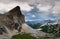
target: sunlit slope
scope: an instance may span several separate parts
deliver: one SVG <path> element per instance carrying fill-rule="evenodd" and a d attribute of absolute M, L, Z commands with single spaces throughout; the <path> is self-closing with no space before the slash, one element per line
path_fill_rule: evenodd
<path fill-rule="evenodd" d="M 21 25 L 23 26 L 22 27 L 21 32 L 29 33 L 35 36 L 45 36 L 47 34 L 41 31 L 39 31 L 37 30 L 32 28 L 25 23 Z"/>

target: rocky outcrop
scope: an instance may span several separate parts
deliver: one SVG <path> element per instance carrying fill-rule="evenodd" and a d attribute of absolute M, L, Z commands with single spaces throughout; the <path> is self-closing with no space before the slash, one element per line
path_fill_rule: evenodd
<path fill-rule="evenodd" d="M 13 16 L 14 17 L 15 16 L 19 17 L 19 18 L 22 22 L 23 24 L 25 21 L 24 16 L 21 11 L 19 6 L 16 6 L 16 7 L 9 11 L 10 12 L 8 12 L 4 14 L 11 15 L 10 17 Z"/>
<path fill-rule="evenodd" d="M 24 15 L 22 14 L 19 6 L 17 6 L 11 10 L 4 14 L 0 14 L 0 36 L 1 38 L 0 39 L 3 39 L 4 38 L 4 36 L 6 37 L 7 36 L 8 38 L 5 39 L 7 39 L 13 35 L 14 35 L 18 33 L 21 31 L 22 25 L 23 23 L 25 23 Z M 2 37 L 1 36 L 2 36 Z"/>
<path fill-rule="evenodd" d="M 2 38 L 7 39 L 8 39 L 13 35 L 15 35 L 21 32 L 28 33 L 29 33 L 34 36 L 43 36 L 47 33 L 44 33 L 40 31 L 34 29 L 29 26 L 25 23 L 25 19 L 23 14 L 22 14 L 19 6 L 17 6 L 8 12 L 4 14 L 0 14 L 0 32 L 1 30 L 0 35 L 0 39 L 4 39 Z"/>

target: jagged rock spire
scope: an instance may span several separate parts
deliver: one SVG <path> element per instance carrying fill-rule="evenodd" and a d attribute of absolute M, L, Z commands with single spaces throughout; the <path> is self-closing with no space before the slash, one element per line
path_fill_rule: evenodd
<path fill-rule="evenodd" d="M 11 17 L 15 16 L 19 17 L 22 22 L 25 22 L 25 18 L 20 9 L 20 6 L 16 6 L 16 7 L 12 9 L 8 12 L 5 14 L 9 16 L 7 17 L 13 18 Z"/>
<path fill-rule="evenodd" d="M 16 6 L 16 7 L 12 9 L 8 12 L 5 14 L 12 15 L 22 15 L 21 11 L 19 6 Z"/>
<path fill-rule="evenodd" d="M 11 12 L 14 11 L 12 12 L 19 11 L 20 11 L 20 7 L 18 6 L 16 6 L 16 7 L 9 11 L 10 12 Z"/>

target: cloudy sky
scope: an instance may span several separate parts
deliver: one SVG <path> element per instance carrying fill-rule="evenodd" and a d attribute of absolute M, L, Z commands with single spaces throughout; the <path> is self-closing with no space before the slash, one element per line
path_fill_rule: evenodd
<path fill-rule="evenodd" d="M 50 19 L 51 20 L 55 20 L 60 19 L 60 0 L 0 0 L 0 13 L 8 12 L 8 11 L 17 6 L 20 6 L 21 8 L 22 13 L 26 16 L 25 17 L 26 21 L 30 21 L 41 20 L 46 20 Z"/>

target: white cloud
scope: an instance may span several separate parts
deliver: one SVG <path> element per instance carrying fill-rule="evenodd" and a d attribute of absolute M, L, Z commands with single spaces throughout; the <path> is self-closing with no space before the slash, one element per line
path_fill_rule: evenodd
<path fill-rule="evenodd" d="M 53 9 L 54 11 L 59 12 L 60 12 L 60 1 L 56 1 L 55 4 L 54 8 Z"/>
<path fill-rule="evenodd" d="M 55 3 L 55 5 L 53 9 L 52 8 L 53 12 L 52 14 L 57 17 L 58 16 L 60 15 L 60 1 L 58 0 L 59 1 L 56 0 Z"/>
<path fill-rule="evenodd" d="M 33 18 L 37 16 L 33 15 L 32 15 Z"/>
<path fill-rule="evenodd" d="M 21 10 L 28 11 L 30 11 L 33 7 L 30 6 L 26 3 L 22 3 L 16 2 L 12 2 L 7 4 L 5 3 L 0 3 L 0 10 L 3 10 L 8 11 L 17 6 L 20 6 L 21 8 Z"/>
<path fill-rule="evenodd" d="M 51 14 L 58 15 L 60 11 L 60 1 L 57 1 L 55 2 L 56 4 L 52 10 L 52 8 L 54 4 L 54 1 L 52 0 L 0 0 L 0 10 L 4 10 L 8 11 L 17 6 L 17 5 L 21 7 L 21 10 L 27 11 L 27 12 L 31 11 L 35 6 L 37 8 L 41 11 L 45 13 L 42 13 L 42 16 L 41 14 L 39 15 L 45 18 L 47 17 L 48 19 L 48 15 L 51 13 L 49 13 L 51 8 L 52 11 L 53 9 L 53 13 Z M 35 15 L 31 15 L 31 17 L 35 17 Z M 29 6 L 32 5 L 34 6 Z M 49 11 L 49 12 L 48 13 L 48 11 Z M 47 13 L 46 14 L 46 12 L 47 12 Z M 31 12 L 31 14 L 32 14 L 32 13 Z M 28 15 L 29 15 L 29 14 L 28 13 Z"/>
<path fill-rule="evenodd" d="M 59 14 L 59 12 L 53 11 L 52 13 L 54 16 L 58 16 Z"/>
<path fill-rule="evenodd" d="M 52 13 L 57 15 L 59 12 L 53 11 L 52 12 Z"/>
<path fill-rule="evenodd" d="M 41 4 L 36 7 L 41 11 L 46 12 L 50 11 L 48 10 L 51 9 L 52 6 L 46 5 L 48 6 L 44 5 Z"/>
<path fill-rule="evenodd" d="M 49 4 L 53 2 L 53 0 L 0 0 L 0 2 L 7 3 L 9 3 L 13 1 L 14 3 L 14 1 L 21 2 L 26 2 L 26 3 L 34 5 L 35 4 L 36 4 L 40 3 L 38 4 L 42 3 L 46 3 L 47 4 L 48 3 Z"/>
<path fill-rule="evenodd" d="M 18 5 L 21 6 L 21 10 L 27 11 L 31 11 L 29 10 L 33 9 L 34 6 L 32 7 L 28 5 L 32 4 L 30 5 L 36 5 L 37 6 L 39 4 L 46 4 L 50 5 L 52 1 L 50 0 L 37 0 L 39 1 L 33 0 L 0 0 L 0 5 L 1 9 L 4 9 L 8 11 L 9 10 Z M 40 11 L 49 11 L 47 10 L 51 7 L 49 6 L 38 6 L 38 8 L 42 10 Z M 40 8 L 40 7 L 41 7 L 42 8 Z"/>
<path fill-rule="evenodd" d="M 21 9 L 21 10 L 28 11 L 29 11 L 34 8 L 30 6 L 26 3 L 24 4 L 23 2 L 21 5 L 20 3 Z"/>

